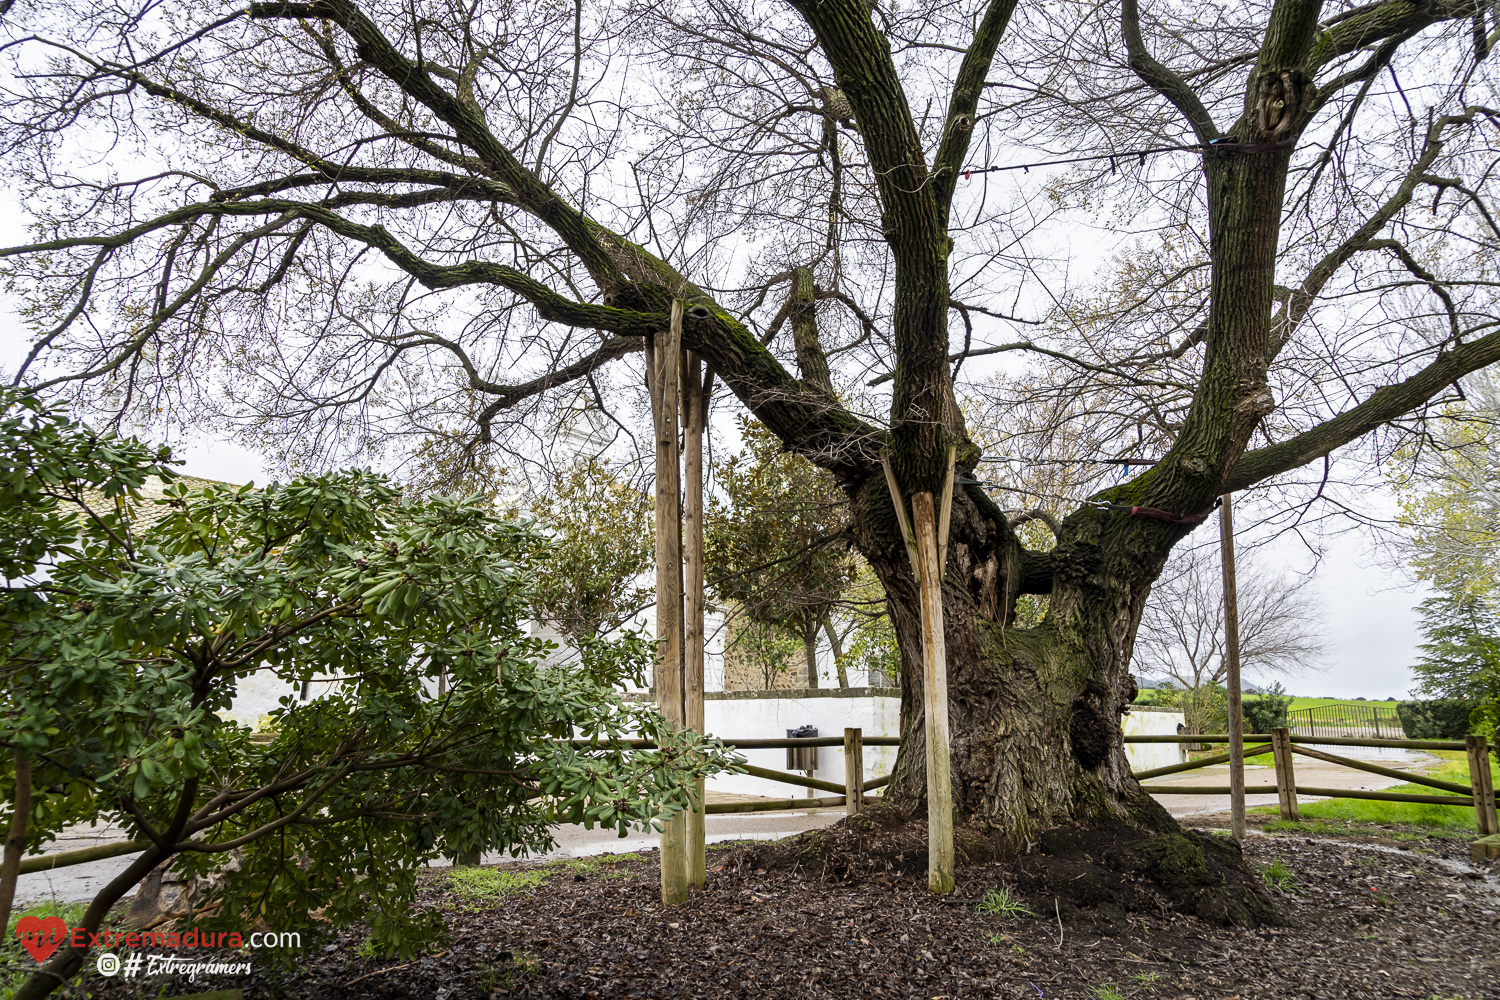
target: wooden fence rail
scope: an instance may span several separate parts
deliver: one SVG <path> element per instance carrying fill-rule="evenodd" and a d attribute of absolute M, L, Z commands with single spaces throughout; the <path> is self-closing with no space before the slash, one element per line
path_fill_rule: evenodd
<path fill-rule="evenodd" d="M 865 803 L 877 798 L 866 794 L 890 783 L 890 775 L 863 780 L 863 746 L 901 746 L 899 737 L 864 737 L 859 728 L 847 728 L 842 737 L 827 737 L 772 739 L 723 739 L 724 746 L 736 749 L 767 749 L 821 747 L 839 747 L 843 752 L 845 763 L 845 780 L 843 784 L 748 764 L 740 764 L 740 770 L 751 776 L 815 790 L 836 793 L 829 796 L 798 799 L 771 799 L 756 801 L 707 804 L 706 814 L 799 810 L 843 807 L 850 816 L 859 812 Z M 585 741 L 574 741 L 575 745 L 590 745 Z"/>
<path fill-rule="evenodd" d="M 1294 789 L 1300 794 L 1332 798 L 1348 798 L 1472 807 L 1474 802 L 1473 796 L 1442 796 L 1346 789 L 1316 788 L 1298 785 Z M 1212 786 L 1182 786 L 1154 787 L 1148 789 L 1152 795 L 1228 795 L 1228 787 Z M 1245 795 L 1260 794 L 1273 795 L 1279 793 L 1279 786 L 1275 785 L 1246 786 Z"/>
<path fill-rule="evenodd" d="M 1133 775 L 1138 781 L 1227 762 L 1231 756 L 1228 752 L 1196 760 L 1192 760 L 1135 773 Z M 1272 747 L 1268 744 L 1246 748 L 1242 755 L 1247 758 L 1270 751 Z"/>
<path fill-rule="evenodd" d="M 1365 739 L 1297 736 L 1286 729 L 1275 729 L 1272 734 L 1246 734 L 1244 740 L 1269 740 L 1271 744 L 1246 748 L 1245 758 L 1271 751 L 1275 762 L 1276 784 L 1243 789 L 1244 794 L 1277 794 L 1281 819 L 1299 819 L 1298 795 L 1454 806 L 1473 808 L 1480 837 L 1500 835 L 1486 741 L 1483 736 L 1470 736 L 1464 741 Z M 1467 750 L 1471 780 L 1469 786 L 1402 771 L 1317 750 L 1305 744 L 1385 748 Z M 1296 784 L 1294 754 L 1451 793 L 1443 796 L 1350 789 L 1315 788 Z M 1134 773 L 1138 781 L 1228 762 L 1227 753 Z M 1231 739 L 1227 734 L 1197 735 L 1125 736 L 1126 743 L 1222 743 Z M 1226 786 L 1149 786 L 1152 795 L 1230 795 Z"/>
<path fill-rule="evenodd" d="M 771 749 L 825 747 L 844 747 L 845 741 L 843 736 L 831 737 L 747 739 L 721 739 L 724 745 L 732 749 Z M 568 742 L 575 748 L 584 749 L 608 746 L 639 750 L 657 749 L 654 741 L 639 739 L 610 741 L 604 740 L 574 739 Z M 863 746 L 888 747 L 898 747 L 902 744 L 899 737 L 863 737 L 859 740 Z"/>
<path fill-rule="evenodd" d="M 1245 734 L 1244 741 L 1262 744 L 1245 748 L 1245 757 L 1274 753 L 1277 784 L 1245 788 L 1245 794 L 1277 794 L 1282 818 L 1298 819 L 1297 795 L 1460 806 L 1476 809 L 1476 824 L 1482 837 L 1500 836 L 1494 792 L 1487 762 L 1489 753 L 1484 738 L 1471 736 L 1465 741 L 1357 739 L 1295 736 L 1283 728 L 1271 734 Z M 724 746 L 739 750 L 821 747 L 842 748 L 847 766 L 844 784 L 746 764 L 740 769 L 755 777 L 832 794 L 820 797 L 773 799 L 707 804 L 705 814 L 845 808 L 851 815 L 874 798 L 868 794 L 891 783 L 891 775 L 863 780 L 863 746 L 901 746 L 899 737 L 864 737 L 859 729 L 849 729 L 840 737 L 741 739 L 724 739 Z M 1469 786 L 1413 774 L 1319 751 L 1304 744 L 1415 749 L 1467 750 L 1472 780 Z M 1443 796 L 1297 786 L 1292 755 L 1301 755 L 1450 793 Z M 57 868 L 141 850 L 145 844 L 117 843 L 23 859 L 21 873 Z M 1225 753 L 1134 773 L 1139 781 L 1227 762 L 1230 755 Z M 1226 743 L 1231 738 L 1226 734 L 1124 736 L 1124 743 Z M 1151 786 L 1148 791 L 1157 795 L 1228 795 L 1226 786 Z M 610 746 L 639 750 L 656 749 L 651 740 L 608 741 L 576 739 L 570 745 L 582 749 Z M 857 784 L 860 792 L 851 803 L 851 793 Z"/>
<path fill-rule="evenodd" d="M 1433 750 L 1465 750 L 1468 744 L 1464 741 L 1434 740 L 1359 739 L 1335 737 L 1311 737 L 1292 734 L 1290 738 L 1296 743 L 1337 746 L 1374 747 Z M 1122 737 L 1125 743 L 1228 743 L 1230 738 L 1227 734 L 1197 734 L 1193 735 L 1139 735 Z M 1272 741 L 1272 734 L 1247 734 L 1242 737 L 1246 741 Z"/>
<path fill-rule="evenodd" d="M 18 873 L 22 875 L 108 859 L 122 855 L 142 852 L 152 844 L 149 840 L 111 842 L 81 848 L 59 851 L 22 858 Z"/>
<path fill-rule="evenodd" d="M 902 743 L 899 737 L 864 737 L 860 729 L 849 729 L 840 737 L 742 739 L 722 740 L 728 748 L 747 750 L 820 747 L 837 747 L 843 750 L 846 758 L 846 780 L 844 784 L 746 764 L 741 769 L 752 776 L 818 791 L 837 793 L 831 796 L 706 804 L 705 814 L 799 810 L 846 807 L 850 813 L 858 812 L 864 803 L 879 799 L 867 794 L 890 783 L 890 775 L 863 780 L 863 746 L 898 747 Z M 142 851 L 150 844 L 146 841 L 122 841 L 22 858 L 19 874 L 26 874 L 76 865 Z M 654 741 L 641 739 L 607 741 L 603 740 L 576 739 L 569 741 L 574 748 L 585 749 L 609 746 L 637 750 L 656 749 Z M 858 800 L 849 807 L 849 794 L 856 779 L 860 779 Z"/>

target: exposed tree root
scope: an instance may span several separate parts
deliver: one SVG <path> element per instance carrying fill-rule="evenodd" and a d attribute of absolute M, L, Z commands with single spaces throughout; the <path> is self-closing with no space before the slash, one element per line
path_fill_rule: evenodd
<path fill-rule="evenodd" d="M 1260 881 L 1248 868 L 1236 841 L 1195 831 L 1158 833 L 1120 825 L 1064 827 L 1048 831 L 1023 852 L 1000 854 L 988 838 L 969 827 L 955 831 L 955 856 L 959 867 L 991 862 L 1005 869 L 1001 878 L 1032 905 L 1059 910 L 1064 922 L 1085 922 L 1105 935 L 1123 930 L 1128 913 L 1160 913 L 1169 909 L 1218 925 L 1252 927 L 1286 925 Z M 799 869 L 813 877 L 855 881 L 885 873 L 920 874 L 927 866 L 926 823 L 920 818 L 910 821 L 892 806 L 878 805 L 849 820 L 778 843 L 753 845 L 737 850 L 728 862 L 735 867 L 772 870 Z"/>

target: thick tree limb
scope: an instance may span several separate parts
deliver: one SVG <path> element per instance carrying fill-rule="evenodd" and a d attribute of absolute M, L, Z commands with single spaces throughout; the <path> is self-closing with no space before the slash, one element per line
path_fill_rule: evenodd
<path fill-rule="evenodd" d="M 831 375 L 819 336 L 816 315 L 816 298 L 812 272 L 806 267 L 797 267 L 794 272 L 793 287 L 788 302 L 788 312 L 791 318 L 794 346 L 802 379 L 809 386 L 833 395 Z"/>
<path fill-rule="evenodd" d="M 1316 40 L 1306 61 L 1308 75 L 1315 75 L 1320 68 L 1332 60 L 1378 43 L 1389 37 L 1413 34 L 1431 25 L 1444 21 L 1470 17 L 1476 8 L 1473 0 L 1385 0 L 1346 12 L 1330 22 Z"/>
<path fill-rule="evenodd" d="M 0 864 L 0 929 L 8 928 L 15 890 L 30 820 L 32 791 L 31 762 L 17 750 L 14 756 L 15 787 L 10 828 L 4 847 L 3 860 Z"/>
<path fill-rule="evenodd" d="M 1500 361 L 1500 330 L 1443 353 L 1428 366 L 1408 379 L 1376 390 L 1368 399 L 1336 417 L 1285 442 L 1246 452 L 1230 470 L 1221 485 L 1221 492 L 1239 491 L 1265 479 L 1299 467 L 1320 458 L 1428 402 L 1463 376 Z"/>
<path fill-rule="evenodd" d="M 0 258 L 23 254 L 92 246 L 111 250 L 121 248 L 154 231 L 180 225 L 202 217 L 274 215 L 308 220 L 334 233 L 369 246 L 426 287 L 444 290 L 482 283 L 506 288 L 529 301 L 543 319 L 572 326 L 610 330 L 621 335 L 644 336 L 665 322 L 664 316 L 577 302 L 520 271 L 504 265 L 472 260 L 454 265 L 435 264 L 417 255 L 380 225 L 366 225 L 352 221 L 320 205 L 285 200 L 259 199 L 222 203 L 201 203 L 188 205 L 112 235 L 68 238 L 19 247 L 0 249 Z"/>
<path fill-rule="evenodd" d="M 1397 188 L 1357 229 L 1311 268 L 1300 287 L 1292 291 L 1282 308 L 1272 319 L 1271 352 L 1273 356 L 1280 351 L 1306 316 L 1316 298 L 1338 270 L 1357 253 L 1374 248 L 1374 239 L 1411 201 L 1417 188 L 1423 183 L 1432 183 L 1426 173 L 1445 147 L 1444 132 L 1452 126 L 1472 123 L 1476 116 L 1491 116 L 1496 113 L 1488 108 L 1472 107 L 1457 115 L 1446 115 L 1433 122 L 1428 128 L 1422 151 Z M 1423 271 L 1424 279 L 1436 288 L 1433 277 Z M 1451 299 L 1445 299 L 1451 314 Z"/>
<path fill-rule="evenodd" d="M 1038 520 L 1047 525 L 1056 539 L 1062 536 L 1062 523 L 1052 514 L 1039 508 L 1028 510 L 1009 519 L 1010 526 L 1014 528 L 1033 520 Z"/>
<path fill-rule="evenodd" d="M 943 138 L 933 161 L 934 195 L 946 229 L 952 196 L 971 142 L 976 111 L 995 52 L 1016 6 L 1017 0 L 991 0 L 960 66 L 950 99 Z"/>
<path fill-rule="evenodd" d="M 951 245 L 914 119 L 887 40 L 872 24 L 870 7 L 862 0 L 798 0 L 794 4 L 812 28 L 854 112 L 876 182 L 882 212 L 881 227 L 895 267 L 893 331 L 896 357 L 890 446 L 897 456 L 903 480 L 939 482 L 944 443 L 963 436 L 962 419 L 953 398 L 947 339 L 948 261 Z"/>
<path fill-rule="evenodd" d="M 1192 87 L 1178 74 L 1157 60 L 1147 49 L 1141 33 L 1138 0 L 1122 0 L 1121 25 L 1131 68 L 1139 78 L 1174 106 L 1190 124 L 1199 142 L 1207 143 L 1221 136 L 1210 114 Z"/>
<path fill-rule="evenodd" d="M 351 0 L 320 0 L 312 4 L 258 3 L 250 5 L 251 18 L 323 18 L 340 26 L 352 39 L 361 58 L 381 72 L 409 96 L 431 110 L 503 180 L 516 192 L 517 203 L 554 231 L 583 264 L 600 288 L 606 290 L 619 286 L 623 277 L 612 259 L 593 238 L 590 221 L 526 168 L 490 131 L 480 110 L 435 83 L 427 69 L 403 55 Z"/>

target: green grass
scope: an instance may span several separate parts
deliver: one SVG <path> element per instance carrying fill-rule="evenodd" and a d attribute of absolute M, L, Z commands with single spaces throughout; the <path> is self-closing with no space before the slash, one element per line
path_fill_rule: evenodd
<path fill-rule="evenodd" d="M 574 874 L 589 875 L 598 875 L 602 878 L 609 879 L 627 878 L 632 872 L 619 866 L 626 862 L 645 860 L 641 853 L 627 853 L 618 855 L 609 855 L 589 856 L 573 859 L 561 860 L 553 863 Z"/>
<path fill-rule="evenodd" d="M 1288 711 L 1297 711 L 1312 708 L 1331 706 L 1375 707 L 1394 711 L 1398 703 L 1397 699 L 1361 701 L 1350 699 L 1303 697 L 1294 697 L 1288 707 Z M 1145 705 L 1155 704 L 1156 689 L 1143 689 L 1136 700 L 1136 704 Z M 1246 694 L 1246 698 L 1253 698 L 1258 696 Z"/>
<path fill-rule="evenodd" d="M 988 890 L 976 908 L 978 912 L 1013 918 L 1025 915 L 1036 915 L 1023 902 L 1012 894 L 1008 887 L 1002 886 Z"/>
<path fill-rule="evenodd" d="M 1384 824 L 1396 824 L 1450 834 L 1474 832 L 1475 822 L 1473 807 L 1391 802 L 1355 799 L 1329 799 L 1299 805 L 1299 813 L 1303 819 Z M 1449 761 L 1428 776 L 1467 785 L 1469 781 L 1468 764 L 1461 754 L 1441 752 Z M 1430 794 L 1445 794 L 1437 790 L 1414 784 L 1403 784 L 1382 790 L 1397 793 Z M 1276 807 L 1266 806 L 1249 810 L 1254 813 L 1273 814 L 1278 811 Z M 1491 760 L 1491 770 L 1496 782 L 1500 785 L 1500 769 Z"/>
<path fill-rule="evenodd" d="M 61 903 L 43 901 L 13 913 L 0 944 L 0 1000 L 9 1000 L 30 975 L 36 964 L 32 957 L 22 946 L 15 930 L 17 922 L 24 917 L 33 916 L 42 919 L 60 917 L 71 927 L 80 925 L 87 908 L 86 903 Z"/>
<path fill-rule="evenodd" d="M 1349 699 L 1294 697 L 1288 711 L 1297 711 L 1305 709 L 1336 705 L 1347 706 L 1385 708 L 1394 711 L 1398 701 L 1394 699 L 1380 701 L 1372 700 L 1361 701 Z"/>
<path fill-rule="evenodd" d="M 448 885 L 453 893 L 465 901 L 476 902 L 499 898 L 527 891 L 544 884 L 549 874 L 543 871 L 520 871 L 504 868 L 461 867 L 451 870 L 448 875 Z"/>
<path fill-rule="evenodd" d="M 1157 980 L 1161 978 L 1161 974 L 1154 972 L 1140 972 L 1131 977 L 1133 981 L 1143 988 L 1149 989 L 1154 986 Z"/>
<path fill-rule="evenodd" d="M 1268 864 L 1262 867 L 1260 874 L 1268 887 L 1282 893 L 1290 893 L 1298 890 L 1294 872 L 1278 857 Z"/>
<path fill-rule="evenodd" d="M 1125 1000 L 1118 987 L 1113 984 L 1104 984 L 1092 987 L 1090 991 L 1095 1000 Z"/>
<path fill-rule="evenodd" d="M 1276 820 L 1267 823 L 1261 828 L 1267 833 L 1284 833 L 1315 837 L 1342 838 L 1377 836 L 1401 842 L 1417 842 L 1435 838 L 1439 839 L 1470 840 L 1477 836 L 1472 827 L 1467 831 L 1442 828 L 1405 827 L 1389 823 L 1344 822 L 1332 820 L 1308 819 L 1296 822 Z"/>

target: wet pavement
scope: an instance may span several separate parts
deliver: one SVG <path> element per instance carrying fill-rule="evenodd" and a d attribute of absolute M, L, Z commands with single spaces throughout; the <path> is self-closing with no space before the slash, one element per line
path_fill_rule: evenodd
<path fill-rule="evenodd" d="M 738 839 L 778 839 L 837 823 L 844 815 L 842 808 L 797 811 L 716 815 L 708 818 L 706 839 L 711 842 Z M 28 903 L 50 898 L 62 902 L 88 901 L 109 879 L 129 865 L 131 855 L 21 876 L 17 886 L 17 903 Z M 571 824 L 555 828 L 556 848 L 541 859 L 637 851 L 657 846 L 657 835 L 634 833 L 622 839 L 612 830 L 587 830 Z M 1376 790 L 1398 785 L 1402 781 L 1302 757 L 1296 759 L 1296 781 L 1300 786 Z M 1229 795 L 1157 795 L 1157 799 L 1176 817 L 1227 812 L 1230 806 Z M 1150 791 L 1175 786 L 1229 786 L 1229 765 L 1214 765 L 1145 782 Z M 73 849 L 124 839 L 124 833 L 115 827 L 72 829 L 48 847 L 48 851 Z M 1380 759 L 1381 766 L 1422 773 L 1443 763 L 1438 757 L 1419 752 L 1408 752 L 1405 760 Z M 1246 787 L 1275 786 L 1275 773 L 1271 766 L 1246 765 Z M 1245 796 L 1247 808 L 1278 803 L 1275 792 Z M 753 796 L 711 794 L 711 800 L 750 800 Z M 514 859 L 502 854 L 485 855 L 486 865 Z M 1315 801 L 1315 797 L 1299 796 L 1299 802 Z"/>

